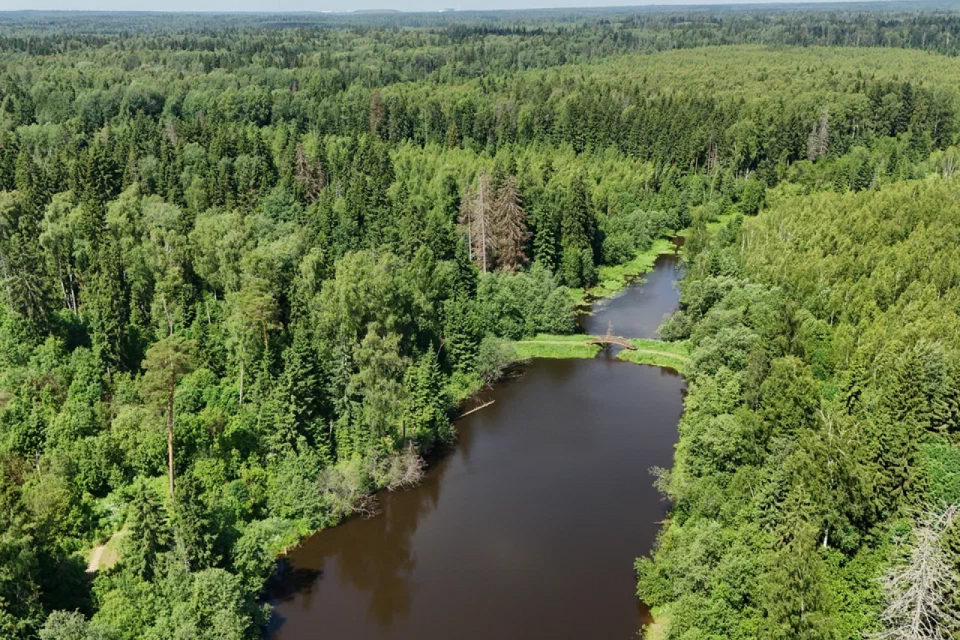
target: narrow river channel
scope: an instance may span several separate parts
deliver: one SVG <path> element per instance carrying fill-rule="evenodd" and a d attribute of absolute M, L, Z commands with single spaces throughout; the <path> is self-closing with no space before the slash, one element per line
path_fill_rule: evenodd
<path fill-rule="evenodd" d="M 382 513 L 369 519 L 357 518 L 312 536 L 282 561 L 283 580 L 271 593 L 274 614 L 267 636 L 273 640 L 343 639 L 466 640 L 627 640 L 634 637 L 649 615 L 635 597 L 634 559 L 649 552 L 667 507 L 652 485 L 651 466 L 670 466 L 685 385 L 680 375 L 670 370 L 621 362 L 606 350 L 593 360 L 534 360 L 519 377 L 499 385 L 486 395 L 496 403 L 457 422 L 459 441 L 415 490 L 380 495 Z M 663 316 L 678 305 L 676 257 L 661 256 L 647 279 L 599 306 L 582 323 L 587 332 L 653 338 Z"/>

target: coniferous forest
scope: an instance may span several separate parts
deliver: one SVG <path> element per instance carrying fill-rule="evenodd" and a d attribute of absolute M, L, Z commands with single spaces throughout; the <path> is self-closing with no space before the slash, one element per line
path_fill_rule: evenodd
<path fill-rule="evenodd" d="M 517 359 L 512 342 L 542 334 L 574 334 L 578 307 L 609 266 L 622 264 L 684 229 L 682 307 L 660 327 L 661 338 L 689 345 L 688 392 L 673 467 L 652 477 L 672 505 L 654 553 L 637 561 L 638 598 L 652 606 L 660 637 L 685 640 L 734 639 L 958 638 L 960 632 L 960 309 L 960 15 L 950 3 L 902 3 L 757 8 L 609 9 L 425 14 L 225 15 L 0 13 L 0 636 L 12 640 L 258 639 L 271 613 L 262 596 L 281 552 L 314 531 L 375 510 L 374 491 L 410 487 L 424 474 L 424 458 L 454 441 L 458 408 Z"/>

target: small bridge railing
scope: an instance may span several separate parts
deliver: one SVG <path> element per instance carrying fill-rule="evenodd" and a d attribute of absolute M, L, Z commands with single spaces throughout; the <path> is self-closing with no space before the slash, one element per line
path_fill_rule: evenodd
<path fill-rule="evenodd" d="M 636 350 L 637 348 L 626 339 L 618 336 L 608 336 L 601 337 L 594 337 L 586 344 L 615 345 L 630 350 Z"/>

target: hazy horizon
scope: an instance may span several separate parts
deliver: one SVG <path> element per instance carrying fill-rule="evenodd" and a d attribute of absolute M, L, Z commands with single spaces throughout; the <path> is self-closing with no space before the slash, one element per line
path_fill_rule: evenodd
<path fill-rule="evenodd" d="M 338 12 L 372 10 L 393 10 L 411 12 L 436 11 L 448 8 L 463 11 L 525 9 L 625 7 L 638 6 L 690 6 L 752 4 L 800 4 L 815 3 L 822 4 L 839 3 L 845 0 L 671 0 L 638 1 L 632 0 L 408 0 L 392 3 L 387 0 L 292 0 L 170 0 L 166 2 L 146 2 L 140 0 L 24 0 L 7 0 L 0 11 L 109 11 L 188 12 Z"/>

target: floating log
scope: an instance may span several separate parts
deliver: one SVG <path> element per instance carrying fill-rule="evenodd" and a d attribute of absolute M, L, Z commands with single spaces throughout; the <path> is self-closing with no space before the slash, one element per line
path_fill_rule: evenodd
<path fill-rule="evenodd" d="M 458 420 L 468 415 L 493 404 L 494 404 L 495 400 L 491 400 L 483 404 L 467 411 L 454 418 L 454 421 Z"/>

